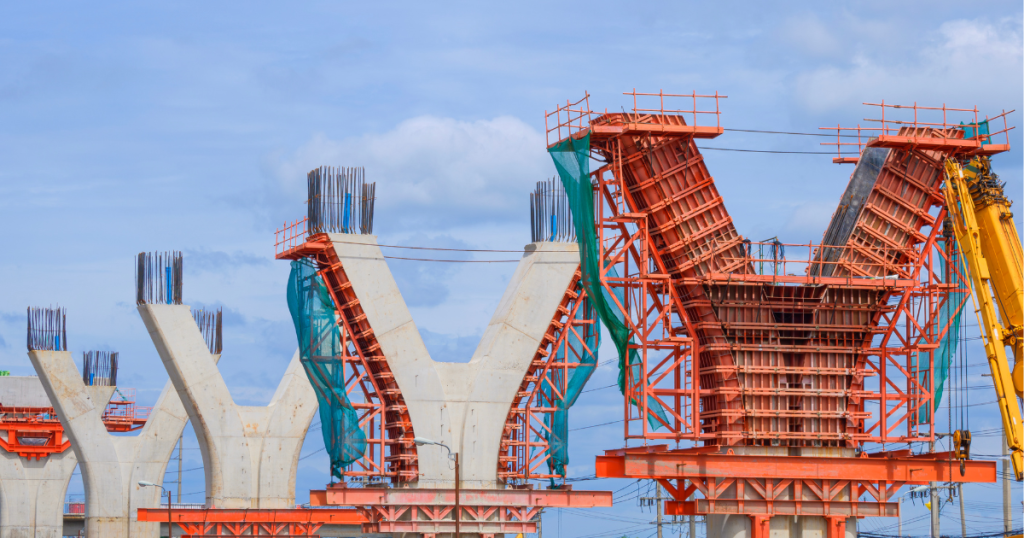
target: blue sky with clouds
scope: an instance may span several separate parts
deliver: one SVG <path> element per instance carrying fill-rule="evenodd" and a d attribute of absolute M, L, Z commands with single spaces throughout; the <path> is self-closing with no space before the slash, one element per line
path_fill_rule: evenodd
<path fill-rule="evenodd" d="M 395 3 L 182 3 L 166 6 L 131 3 L 5 4 L 0 11 L 0 226 L 0 368 L 21 376 L 33 373 L 22 346 L 25 306 L 59 304 L 69 308 L 69 348 L 121 350 L 121 381 L 152 403 L 167 377 L 133 305 L 133 256 L 140 251 L 175 249 L 186 253 L 186 303 L 223 306 L 227 312 L 222 370 L 238 403 L 266 404 L 295 346 L 284 294 L 287 263 L 273 261 L 273 231 L 303 213 L 304 173 L 318 165 L 364 166 L 379 188 L 375 227 L 382 243 L 516 250 L 529 240 L 527 194 L 534 182 L 555 174 L 544 144 L 544 112 L 589 90 L 595 109 L 625 107 L 624 90 L 724 93 L 722 122 L 726 128 L 811 132 L 824 125 L 854 125 L 873 115 L 865 100 L 977 107 L 989 115 L 1022 107 L 1022 15 L 1020 2 L 900 2 L 855 3 L 661 2 L 632 6 L 619 2 L 462 4 Z M 707 151 L 706 160 L 740 232 L 755 240 L 776 236 L 793 243 L 819 240 L 852 171 L 822 156 Z M 435 358 L 468 360 L 515 264 L 428 265 L 395 260 L 391 267 Z M 628 496 L 600 519 L 569 511 L 544 517 L 551 536 L 578 537 L 616 531 L 646 538 L 650 518 Z M 731 132 L 702 146 L 790 151 L 823 151 L 816 137 Z M 571 474 L 587 476 L 599 449 L 622 446 L 620 425 L 573 431 Z M 621 414 L 621 398 L 608 388 L 584 394 L 572 412 L 572 428 L 601 423 Z M 993 160 L 1013 200 L 1022 197 L 1021 129 L 1010 132 L 1014 150 Z M 978 486 L 971 515 L 979 530 L 993 528 L 998 488 Z M 298 495 L 327 482 L 327 461 L 322 452 L 302 460 Z M 996 426 L 995 408 L 984 404 L 971 408 L 977 429 Z M 202 472 L 185 473 L 186 500 L 202 500 Z M 593 376 L 591 388 L 610 386 L 616 374 L 610 365 Z M 977 452 L 997 454 L 997 436 L 976 439 Z M 186 470 L 201 464 L 197 450 L 185 450 Z M 617 489 L 628 484 L 610 481 L 577 486 Z M 971 343 L 969 363 L 983 363 L 981 348 Z M 322 447 L 318 432 L 312 432 L 304 452 Z M 981 389 L 972 395 L 979 404 L 993 399 Z M 988 384 L 975 367 L 972 387 Z M 919 507 L 906 507 L 908 519 L 924 513 Z M 951 506 L 946 527 L 959 525 Z M 868 530 L 896 522 L 864 522 Z M 906 527 L 920 534 L 926 521 Z"/>

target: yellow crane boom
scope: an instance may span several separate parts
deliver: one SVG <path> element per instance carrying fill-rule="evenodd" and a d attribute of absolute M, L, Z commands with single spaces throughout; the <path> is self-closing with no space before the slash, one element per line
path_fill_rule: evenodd
<path fill-rule="evenodd" d="M 1024 311 L 1024 290 L 1022 286 L 1022 249 L 1002 187 L 991 173 L 987 157 L 977 157 L 965 168 L 952 158 L 945 163 L 946 178 L 944 193 L 953 229 L 969 271 L 986 354 L 991 372 L 1016 479 L 1024 478 L 1024 431 L 1018 399 L 1024 387 L 1021 346 L 1024 341 L 1021 334 Z M 1015 364 L 1011 375 L 1005 346 L 1013 347 Z"/>

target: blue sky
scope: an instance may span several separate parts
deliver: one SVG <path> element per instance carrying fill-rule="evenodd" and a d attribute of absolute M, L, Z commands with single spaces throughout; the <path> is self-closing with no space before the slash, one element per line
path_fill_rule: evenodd
<path fill-rule="evenodd" d="M 133 305 L 133 256 L 140 251 L 175 249 L 186 252 L 185 303 L 223 306 L 227 313 L 222 370 L 239 404 L 266 404 L 295 346 L 284 296 L 287 263 L 273 261 L 273 231 L 284 221 L 302 216 L 304 172 L 318 165 L 364 166 L 379 189 L 375 228 L 382 243 L 514 250 L 529 241 L 527 194 L 535 182 L 555 174 L 544 147 L 544 112 L 589 90 L 595 109 L 626 106 L 625 90 L 724 93 L 722 122 L 726 128 L 811 132 L 824 125 L 854 125 L 873 115 L 865 100 L 977 107 L 989 115 L 1022 107 L 1022 15 L 1020 2 L 986 2 L 983 10 L 961 2 L 868 2 L 853 3 L 651 3 L 636 7 L 619 2 L 479 4 L 381 3 L 185 3 L 159 7 L 132 3 L 6 4 L 0 8 L 0 220 L 0 366 L 22 376 L 34 373 L 22 348 L 25 306 L 66 305 L 71 350 L 112 349 L 122 352 L 121 381 L 152 403 L 167 377 Z M 773 236 L 795 243 L 819 240 L 853 168 L 832 164 L 829 156 L 707 151 L 704 156 L 740 232 L 755 241 Z M 513 270 L 513 264 L 423 264 L 394 260 L 391 267 L 435 358 L 467 361 Z M 629 527 L 652 518 L 627 499 L 598 519 L 565 510 L 559 533 L 554 512 L 545 517 L 549 536 L 582 537 L 617 530 L 644 538 L 654 529 Z M 731 132 L 703 146 L 790 151 L 822 151 L 817 137 Z M 573 431 L 571 474 L 589 476 L 596 452 L 622 445 L 620 425 Z M 622 400 L 610 389 L 585 393 L 571 414 L 572 428 L 601 423 L 621 413 Z M 993 160 L 1013 200 L 1022 197 L 1021 129 L 1009 136 L 1014 150 Z M 322 451 L 302 461 L 298 495 L 327 482 L 327 463 Z M 995 486 L 978 486 L 974 499 L 977 530 L 994 529 Z M 992 428 L 998 419 L 991 404 L 972 407 L 972 420 Z M 976 452 L 998 454 L 997 436 L 976 438 Z M 600 368 L 590 387 L 608 386 L 616 374 L 611 366 Z M 185 493 L 202 492 L 202 472 L 186 473 Z M 200 465 L 198 450 L 186 450 L 186 470 Z M 971 342 L 969 364 L 984 362 L 980 347 Z M 312 432 L 304 453 L 322 448 L 318 432 Z M 616 489 L 627 484 L 611 481 L 577 486 Z M 980 403 L 994 399 L 983 389 L 973 396 Z M 976 367 L 972 386 L 988 384 Z M 906 508 L 908 519 L 924 513 L 920 507 Z M 920 534 L 927 522 L 906 527 Z M 896 522 L 877 520 L 864 529 Z"/>

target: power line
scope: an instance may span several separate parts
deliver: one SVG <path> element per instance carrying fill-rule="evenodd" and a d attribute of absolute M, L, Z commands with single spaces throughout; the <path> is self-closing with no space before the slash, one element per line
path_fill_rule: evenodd
<path fill-rule="evenodd" d="M 722 151 L 745 152 L 761 153 L 780 154 L 808 154 L 831 155 L 837 154 L 837 152 L 831 151 L 791 151 L 769 150 L 740 149 L 736 148 L 705 147 L 699 147 L 700 150 L 715 150 Z"/>
<path fill-rule="evenodd" d="M 769 134 L 779 134 L 792 135 L 809 136 L 822 137 L 835 138 L 838 136 L 833 134 L 817 133 L 790 132 L 780 131 L 757 130 L 747 129 L 735 129 L 725 128 L 724 131 Z M 843 138 L 862 138 L 856 135 L 838 135 Z"/>

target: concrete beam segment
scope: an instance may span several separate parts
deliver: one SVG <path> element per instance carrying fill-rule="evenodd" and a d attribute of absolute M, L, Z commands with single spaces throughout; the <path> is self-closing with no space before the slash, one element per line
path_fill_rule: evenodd
<path fill-rule="evenodd" d="M 58 538 L 62 537 L 64 501 L 68 484 L 77 464 L 77 459 L 73 450 L 67 450 L 35 460 L 21 458 L 18 454 L 0 450 L 0 538 Z M 34 376 L 0 377 L 0 404 L 12 407 L 52 407 L 39 378 Z"/>
<path fill-rule="evenodd" d="M 266 407 L 240 406 L 235 404 L 216 365 L 217 357 L 211 354 L 186 305 L 142 305 L 139 311 L 182 402 L 195 427 L 203 458 L 206 476 L 207 507 L 238 509 L 252 508 L 277 509 L 294 507 L 295 477 L 302 443 L 317 408 L 316 396 L 301 366 L 296 352 L 270 404 Z"/>
<path fill-rule="evenodd" d="M 498 485 L 496 472 L 502 431 L 513 399 L 579 263 L 578 247 L 574 244 L 542 242 L 529 245 L 512 278 L 469 363 L 438 363 L 431 359 L 374 236 L 330 234 L 334 247 L 407 403 L 415 435 L 447 444 L 463 456 L 462 481 L 469 488 L 494 488 Z M 419 453 L 420 487 L 450 487 L 454 479 L 454 471 L 442 446 L 420 446 Z"/>
<path fill-rule="evenodd" d="M 162 483 L 167 464 L 187 419 L 184 409 L 168 383 L 164 388 L 146 423 L 137 436 L 115 436 L 108 433 L 102 421 L 103 412 L 114 391 L 114 387 L 85 386 L 69 352 L 31 351 L 29 356 L 65 430 L 81 468 L 86 495 L 86 531 L 89 535 L 116 538 L 158 536 L 157 524 L 136 521 L 136 508 L 157 506 L 162 495 L 159 488 L 137 486 L 139 481 Z"/>

